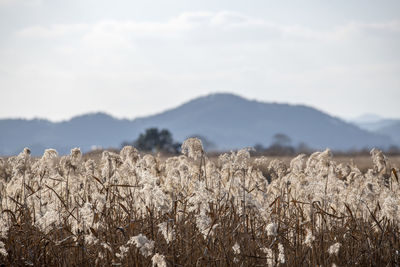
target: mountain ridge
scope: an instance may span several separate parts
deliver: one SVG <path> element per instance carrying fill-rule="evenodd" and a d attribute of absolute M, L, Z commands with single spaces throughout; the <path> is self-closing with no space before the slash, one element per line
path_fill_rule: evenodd
<path fill-rule="evenodd" d="M 382 134 L 368 132 L 354 125 L 309 106 L 280 103 L 270 103 L 247 99 L 237 95 L 226 93 L 217 93 L 192 99 L 174 108 L 148 116 L 131 119 L 118 119 L 104 112 L 99 112 L 83 114 L 61 122 L 53 122 L 43 119 L 26 120 L 22 119 L 6 119 L 0 120 L 0 155 L 16 154 L 26 146 L 34 147 L 35 154 L 41 154 L 45 148 L 55 148 L 62 154 L 68 153 L 71 148 L 80 146 L 83 151 L 88 151 L 94 146 L 107 148 L 120 146 L 122 142 L 135 140 L 138 135 L 146 129 L 151 127 L 166 128 L 172 132 L 174 139 L 181 141 L 192 135 L 202 135 L 217 145 L 218 150 L 228 150 L 251 146 L 260 143 L 267 146 L 271 144 L 274 134 L 283 133 L 290 137 L 293 145 L 304 143 L 315 149 L 323 149 L 327 147 L 334 149 L 346 150 L 377 146 L 386 148 L 394 141 Z"/>

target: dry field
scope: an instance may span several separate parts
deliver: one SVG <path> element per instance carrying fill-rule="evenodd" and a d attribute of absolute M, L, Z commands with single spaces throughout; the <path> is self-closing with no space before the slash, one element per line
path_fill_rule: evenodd
<path fill-rule="evenodd" d="M 11 266 L 265 266 L 400 266 L 399 224 L 400 185 L 398 179 L 399 157 L 388 159 L 378 150 L 372 150 L 370 158 L 356 157 L 352 163 L 348 157 L 333 157 L 329 150 L 314 153 L 310 156 L 300 155 L 294 158 L 251 158 L 248 150 L 241 150 L 210 159 L 204 154 L 199 140 L 191 138 L 184 142 L 181 156 L 164 158 L 141 154 L 132 147 L 126 147 L 118 153 L 104 151 L 99 159 L 82 155 L 79 149 L 73 149 L 69 156 L 59 157 L 55 150 L 46 150 L 42 158 L 32 158 L 27 148 L 18 156 L 0 160 L 0 264 Z"/>
<path fill-rule="evenodd" d="M 359 155 L 355 156 L 345 155 L 335 156 L 335 154 L 332 155 L 332 160 L 339 164 L 341 163 L 344 164 L 355 165 L 360 171 L 364 173 L 366 172 L 373 167 L 373 161 L 371 157 L 372 156 L 363 155 Z M 267 156 L 267 160 L 271 161 L 275 159 L 282 161 L 288 166 L 290 165 L 290 161 L 294 158 L 292 157 L 283 156 L 279 157 L 273 157 Z M 386 159 L 390 162 L 389 163 L 391 166 L 399 168 L 400 166 L 400 156 L 390 156 Z"/>

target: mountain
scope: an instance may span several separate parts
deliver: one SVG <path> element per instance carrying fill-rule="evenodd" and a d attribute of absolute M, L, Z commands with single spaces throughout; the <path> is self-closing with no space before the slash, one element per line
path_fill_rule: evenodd
<path fill-rule="evenodd" d="M 178 107 L 155 115 L 129 120 L 120 120 L 103 113 L 88 114 L 72 118 L 71 120 L 55 123 L 45 120 L 0 120 L 0 154 L 5 155 L 16 154 L 26 146 L 31 147 L 34 153 L 41 154 L 44 148 L 52 147 L 58 150 L 61 154 L 68 153 L 71 148 L 79 147 L 84 151 L 89 151 L 92 146 L 111 147 L 119 147 L 123 141 L 133 141 L 141 132 L 150 127 L 166 128 L 170 130 L 176 140 L 182 141 L 189 136 L 196 135 L 204 136 L 216 145 L 218 150 L 228 150 L 251 146 L 259 142 L 266 146 L 271 144 L 275 134 L 282 133 L 290 137 L 293 145 L 297 145 L 302 142 L 315 149 L 323 149 L 327 147 L 344 150 L 368 147 L 387 147 L 394 142 L 389 138 L 381 134 L 368 132 L 352 124 L 307 106 L 260 102 L 246 99 L 236 95 L 219 93 L 197 98 Z"/>
<path fill-rule="evenodd" d="M 376 131 L 377 133 L 385 135 L 391 137 L 392 139 L 399 148 L 400 146 L 400 120 L 398 120 L 387 126 L 380 128 Z"/>
<path fill-rule="evenodd" d="M 59 153 L 64 154 L 69 153 L 70 149 L 74 147 L 81 147 L 83 151 L 89 151 L 93 146 L 112 147 L 118 147 L 122 140 L 134 138 L 128 134 L 134 126 L 130 120 L 120 120 L 103 113 L 94 113 L 75 117 L 70 120 L 61 122 L 53 123 L 47 120 L 38 120 L 10 119 L 0 120 L 0 155 L 11 155 L 19 153 L 25 146 L 30 147 L 34 155 L 42 154 L 45 148 L 55 148 Z"/>
<path fill-rule="evenodd" d="M 389 127 L 399 122 L 400 122 L 399 120 L 391 119 L 381 119 L 381 120 L 370 122 L 356 122 L 355 124 L 361 128 L 362 129 L 372 132 L 379 132 L 380 129 L 387 127 Z"/>
<path fill-rule="evenodd" d="M 358 126 L 362 129 L 372 132 L 389 136 L 393 140 L 395 145 L 400 146 L 400 119 L 391 119 L 383 118 L 379 116 L 372 114 L 367 114 L 352 120 L 352 122 Z"/>
<path fill-rule="evenodd" d="M 379 131 L 379 129 L 390 126 L 398 122 L 400 122 L 400 120 L 383 118 L 375 114 L 365 114 L 363 115 L 358 117 L 351 120 L 350 121 L 350 122 L 355 124 L 361 128 L 362 129 L 367 130 L 373 132 Z"/>

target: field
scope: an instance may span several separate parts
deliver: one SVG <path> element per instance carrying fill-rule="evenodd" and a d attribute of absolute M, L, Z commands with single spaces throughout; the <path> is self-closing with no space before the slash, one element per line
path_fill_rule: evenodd
<path fill-rule="evenodd" d="M 280 158 L 250 157 L 249 151 L 245 149 L 209 159 L 203 151 L 200 140 L 191 137 L 182 144 L 182 156 L 164 158 L 139 153 L 135 148 L 127 146 L 118 153 L 104 151 L 100 159 L 82 155 L 79 149 L 73 149 L 69 156 L 59 157 L 55 150 L 47 149 L 42 158 L 32 158 L 27 148 L 18 156 L 0 160 L 0 196 L 1 200 L 0 235 L 0 263 L 9 266 L 262 266 L 400 266 L 400 210 L 399 158 L 388 159 L 378 150 L 371 150 L 371 158 L 354 158 L 353 163 L 346 157 L 333 157 L 329 150 L 292 158 Z"/>

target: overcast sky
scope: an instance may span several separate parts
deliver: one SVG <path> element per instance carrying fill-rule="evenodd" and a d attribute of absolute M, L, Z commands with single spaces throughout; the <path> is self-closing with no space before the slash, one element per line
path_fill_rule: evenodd
<path fill-rule="evenodd" d="M 232 92 L 251 99 L 270 102 L 280 102 L 309 105 L 341 118 L 353 118 L 365 113 L 373 113 L 386 117 L 400 117 L 400 1 L 338 0 L 334 1 L 200 0 L 113 1 L 97 0 L 0 0 L 0 118 L 15 117 L 31 118 L 36 117 L 60 120 L 87 112 L 104 111 L 120 118 L 130 118 L 157 113 L 176 106 L 193 98 L 215 92 Z"/>

